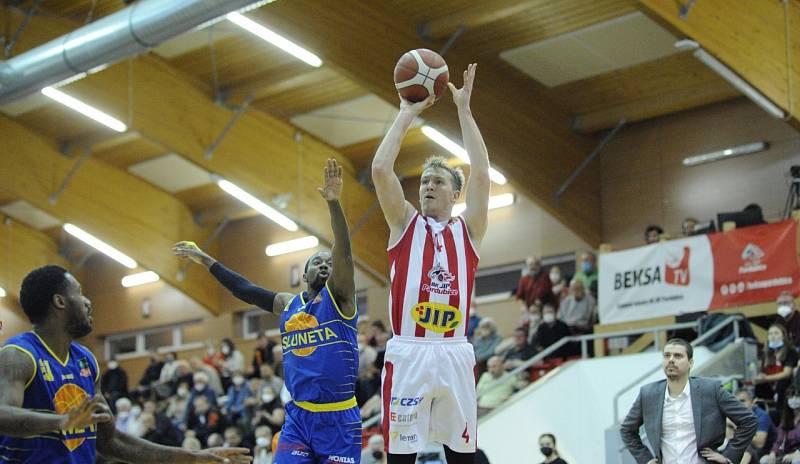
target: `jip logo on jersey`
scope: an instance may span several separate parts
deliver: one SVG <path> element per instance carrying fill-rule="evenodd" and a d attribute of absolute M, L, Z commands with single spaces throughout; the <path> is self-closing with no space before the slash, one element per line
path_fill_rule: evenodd
<path fill-rule="evenodd" d="M 413 307 L 411 314 L 416 323 L 426 329 L 439 333 L 443 333 L 454 329 L 460 325 L 462 317 L 460 311 L 455 307 L 442 303 L 422 302 Z"/>

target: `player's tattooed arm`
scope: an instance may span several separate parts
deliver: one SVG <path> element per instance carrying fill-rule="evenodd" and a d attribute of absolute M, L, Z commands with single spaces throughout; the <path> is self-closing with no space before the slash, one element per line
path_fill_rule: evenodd
<path fill-rule="evenodd" d="M 343 189 L 342 168 L 334 159 L 329 159 L 325 170 L 323 187 L 317 188 L 321 195 L 327 202 L 331 219 L 331 225 L 334 236 L 334 243 L 331 254 L 333 263 L 333 267 L 329 281 L 329 286 L 338 305 L 345 316 L 352 317 L 356 311 L 354 299 L 355 292 L 354 273 L 354 264 L 352 254 L 350 236 L 347 220 L 339 200 Z"/>
<path fill-rule="evenodd" d="M 101 401 L 98 397 L 87 399 L 77 407 L 65 414 L 60 414 L 36 412 L 23 408 L 24 394 L 27 384 L 32 381 L 37 372 L 33 359 L 27 354 L 13 347 L 5 347 L 0 352 L 0 435 L 16 437 L 24 437 L 66 429 L 86 427 L 92 424 L 111 420 L 110 414 L 106 414 L 99 405 Z"/>

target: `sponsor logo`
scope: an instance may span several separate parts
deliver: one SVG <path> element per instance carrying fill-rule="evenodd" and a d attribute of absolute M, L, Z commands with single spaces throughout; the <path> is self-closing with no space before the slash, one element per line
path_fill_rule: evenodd
<path fill-rule="evenodd" d="M 91 371 L 89 367 L 89 363 L 87 359 L 85 358 L 81 358 L 78 363 L 80 368 L 80 376 L 83 377 L 91 377 Z"/>
<path fill-rule="evenodd" d="M 448 304 L 427 302 L 422 302 L 413 307 L 411 314 L 416 323 L 426 329 L 439 333 L 443 333 L 454 329 L 460 325 L 462 317 L 460 311 L 456 308 Z"/>
<path fill-rule="evenodd" d="M 294 450 L 291 453 L 291 455 L 296 456 L 307 457 L 311 454 L 308 451 Z"/>
<path fill-rule="evenodd" d="M 61 386 L 55 394 L 53 400 L 57 414 L 65 414 L 69 411 L 79 406 L 89 396 L 84 389 L 74 383 L 68 383 Z M 86 428 L 75 428 L 67 430 L 61 430 L 62 442 L 69 451 L 73 451 L 83 444 L 89 433 L 95 433 L 95 425 L 93 424 Z"/>
<path fill-rule="evenodd" d="M 689 247 L 684 247 L 682 257 L 678 260 L 665 263 L 663 272 L 661 266 L 652 266 L 629 271 L 615 273 L 614 280 L 614 289 L 616 290 L 647 286 L 662 283 L 679 286 L 688 286 L 690 282 L 689 266 L 691 250 Z"/>
<path fill-rule="evenodd" d="M 402 414 L 394 412 L 390 412 L 390 421 L 396 423 L 414 423 L 418 418 L 418 413 L 414 412 L 407 414 Z"/>
<path fill-rule="evenodd" d="M 442 295 L 458 295 L 458 289 L 451 288 L 453 280 L 455 281 L 456 276 L 442 267 L 437 263 L 427 274 L 430 280 L 430 284 L 423 284 L 422 291 Z"/>
<path fill-rule="evenodd" d="M 68 374 L 62 374 L 61 378 L 63 379 L 61 380 L 74 380 L 74 375 L 70 373 Z"/>
<path fill-rule="evenodd" d="M 333 330 L 327 327 L 319 327 L 319 323 L 314 316 L 301 311 L 293 315 L 286 321 L 281 339 L 283 351 L 291 351 L 294 355 L 301 356 L 307 356 L 313 353 L 319 345 L 339 337 Z"/>
<path fill-rule="evenodd" d="M 393 441 L 397 441 L 409 443 L 416 443 L 418 439 L 418 434 L 403 434 L 399 432 L 395 431 L 390 433 L 390 439 Z"/>
<path fill-rule="evenodd" d="M 423 396 L 411 397 L 395 397 L 393 396 L 390 401 L 391 406 L 405 406 L 407 407 L 412 406 L 416 406 L 420 404 L 424 398 Z"/>
<path fill-rule="evenodd" d="M 355 459 L 352 457 L 329 455 L 326 462 L 331 463 L 355 464 Z"/>
<path fill-rule="evenodd" d="M 40 359 L 39 362 L 40 371 L 44 380 L 49 382 L 54 381 L 54 377 L 51 370 L 49 363 L 47 360 Z"/>
<path fill-rule="evenodd" d="M 762 249 L 753 243 L 748 243 L 743 250 L 741 254 L 741 258 L 743 262 L 743 265 L 739 267 L 738 274 L 743 274 L 766 271 L 768 266 L 760 261 L 767 255 Z"/>

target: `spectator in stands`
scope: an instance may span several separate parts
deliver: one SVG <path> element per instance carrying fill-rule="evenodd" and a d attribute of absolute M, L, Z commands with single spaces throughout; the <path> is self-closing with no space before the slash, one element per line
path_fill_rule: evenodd
<path fill-rule="evenodd" d="M 174 381 L 174 377 L 175 371 L 180 363 L 177 357 L 176 353 L 168 353 L 165 357 L 165 361 L 159 376 L 159 383 L 168 383 Z"/>
<path fill-rule="evenodd" d="M 251 376 L 256 377 L 260 377 L 260 367 L 265 364 L 270 365 L 274 362 L 273 349 L 276 345 L 276 343 L 268 338 L 265 333 L 260 333 L 257 339 L 253 355 L 251 367 Z"/>
<path fill-rule="evenodd" d="M 747 212 L 753 215 L 756 219 L 751 225 L 767 224 L 763 217 L 763 213 L 762 209 L 760 205 L 756 203 L 753 203 L 746 206 L 743 210 L 743 212 Z"/>
<path fill-rule="evenodd" d="M 470 312 L 469 323 L 467 331 L 467 337 L 469 341 L 472 341 L 475 331 L 480 323 L 481 317 L 479 314 L 478 307 L 474 302 L 474 296 L 473 298 L 472 307 L 471 305 Z"/>
<path fill-rule="evenodd" d="M 783 291 L 776 300 L 778 317 L 776 322 L 783 324 L 786 328 L 790 338 L 795 346 L 800 346 L 800 312 L 797 307 L 793 295 L 787 291 Z"/>
<path fill-rule="evenodd" d="M 222 360 L 221 365 L 217 366 L 220 371 L 220 378 L 222 382 L 223 390 L 227 390 L 231 384 L 234 373 L 239 372 L 244 372 L 245 368 L 245 364 L 244 357 L 240 351 L 235 346 L 232 340 L 228 338 L 222 340 L 220 347 L 220 352 L 222 356 Z"/>
<path fill-rule="evenodd" d="M 284 372 L 283 355 L 282 347 L 280 345 L 273 347 L 273 352 L 274 362 L 273 367 L 275 375 L 281 378 L 285 378 Z"/>
<path fill-rule="evenodd" d="M 552 286 L 548 273 L 543 272 L 540 258 L 533 256 L 529 256 L 526 260 L 526 266 L 518 283 L 515 297 L 520 303 L 521 309 L 524 314 L 531 306 L 536 305 L 540 307 L 545 303 L 553 301 Z"/>
<path fill-rule="evenodd" d="M 473 343 L 477 364 L 485 363 L 490 357 L 494 355 L 495 348 L 500 344 L 501 338 L 497 332 L 497 327 L 493 319 L 486 317 L 481 320 L 476 331 Z"/>
<path fill-rule="evenodd" d="M 235 426 L 230 426 L 225 429 L 223 437 L 224 437 L 224 447 L 241 447 L 252 448 L 248 442 L 243 438 L 243 432 L 239 427 Z"/>
<path fill-rule="evenodd" d="M 503 357 L 503 367 L 507 370 L 511 370 L 521 365 L 535 354 L 534 347 L 528 343 L 528 331 L 524 328 L 517 328 L 514 332 L 514 344 L 509 351 L 507 351 Z"/>
<path fill-rule="evenodd" d="M 381 464 L 385 462 L 384 441 L 382 434 L 374 434 L 368 440 L 367 447 L 362 450 L 360 464 Z"/>
<path fill-rule="evenodd" d="M 199 440 L 194 436 L 188 436 L 184 438 L 181 448 L 188 450 L 197 451 L 201 450 L 202 446 Z"/>
<path fill-rule="evenodd" d="M 771 324 L 768 330 L 768 342 L 764 349 L 761 372 L 754 380 L 756 388 L 756 396 L 768 400 L 774 400 L 777 408 L 782 408 L 785 403 L 785 392 L 791 383 L 793 371 L 798 362 L 798 356 L 784 326 L 780 324 Z"/>
<path fill-rule="evenodd" d="M 142 413 L 140 421 L 141 425 L 141 438 L 154 443 L 169 446 L 180 446 L 183 438 L 180 432 L 164 415 L 155 413 L 150 411 L 146 411 Z"/>
<path fill-rule="evenodd" d="M 153 350 L 150 354 L 150 358 L 149 363 L 143 374 L 143 375 L 139 382 L 139 385 L 144 388 L 150 387 L 151 385 L 159 380 L 161 372 L 164 366 L 164 363 L 160 354 Z"/>
<path fill-rule="evenodd" d="M 695 227 L 699 221 L 693 217 L 688 217 L 683 220 L 682 225 L 682 236 L 687 237 L 694 235 Z"/>
<path fill-rule="evenodd" d="M 570 284 L 570 289 L 569 294 L 562 302 L 558 312 L 558 318 L 566 324 L 570 328 L 572 335 L 578 335 L 591 333 L 595 321 L 596 309 L 595 299 L 587 293 L 582 281 L 574 277 Z"/>
<path fill-rule="evenodd" d="M 193 389 L 190 395 L 189 404 L 194 404 L 194 400 L 199 396 L 205 396 L 208 400 L 209 404 L 214 405 L 218 404 L 216 400 L 217 396 L 210 386 L 208 375 L 204 372 L 200 371 L 193 374 Z"/>
<path fill-rule="evenodd" d="M 242 373 L 238 372 L 233 375 L 232 383 L 227 392 L 225 406 L 223 410 L 230 422 L 236 423 L 240 418 L 245 406 L 245 400 L 250 397 L 251 393 L 249 388 L 245 381 L 245 377 Z"/>
<path fill-rule="evenodd" d="M 544 350 L 570 334 L 570 329 L 564 322 L 557 319 L 555 315 L 555 309 L 552 304 L 546 304 L 543 309 L 542 322 L 536 332 L 533 339 L 533 344 L 536 352 Z M 570 353 L 570 347 L 566 344 L 546 357 L 547 360 L 555 358 L 567 357 Z"/>
<path fill-rule="evenodd" d="M 201 372 L 205 373 L 208 379 L 208 384 L 217 396 L 221 396 L 226 392 L 223 389 L 219 373 L 215 368 L 207 364 L 197 357 L 192 357 L 190 360 L 190 365 L 194 373 L 195 372 Z"/>
<path fill-rule="evenodd" d="M 782 415 L 780 423 L 777 429 L 777 437 L 769 454 L 761 458 L 761 463 L 770 464 L 775 464 L 791 462 L 793 464 L 800 462 L 800 392 L 793 388 L 787 390 L 788 401 L 782 408 Z"/>
<path fill-rule="evenodd" d="M 368 341 L 369 345 L 373 347 L 377 347 L 377 339 L 379 335 L 388 332 L 384 323 L 382 320 L 378 319 L 370 322 L 370 337 Z"/>
<path fill-rule="evenodd" d="M 266 426 L 261 426 L 256 428 L 254 433 L 255 439 L 255 445 L 253 449 L 253 460 L 252 464 L 272 464 L 272 459 L 273 457 L 271 447 L 271 443 L 273 436 L 273 434 L 270 428 Z"/>
<path fill-rule="evenodd" d="M 660 226 L 651 224 L 646 227 L 644 234 L 644 239 L 646 244 L 651 244 L 656 243 L 660 241 L 663 234 L 664 234 L 664 230 Z"/>
<path fill-rule="evenodd" d="M 101 392 L 106 399 L 109 405 L 114 405 L 117 399 L 128 396 L 128 376 L 124 369 L 122 369 L 116 359 L 112 358 L 107 364 L 107 370 L 101 375 Z"/>
<path fill-rule="evenodd" d="M 559 455 L 556 446 L 556 439 L 554 435 L 549 433 L 545 433 L 540 436 L 539 439 L 540 452 L 546 457 L 542 464 L 567 464 Z"/>
<path fill-rule="evenodd" d="M 747 407 L 752 410 L 758 421 L 758 425 L 756 433 L 753 438 L 752 443 L 757 453 L 756 459 L 769 452 L 776 437 L 777 431 L 768 413 L 758 406 L 753 404 L 753 395 L 749 389 L 743 388 L 736 392 L 736 398 L 740 401 Z"/>
<path fill-rule="evenodd" d="M 224 445 L 224 439 L 221 433 L 214 433 L 210 434 L 207 440 L 207 447 L 220 447 Z"/>
<path fill-rule="evenodd" d="M 566 281 L 559 266 L 553 265 L 549 271 L 549 277 L 552 284 L 552 291 L 554 298 L 554 304 L 557 310 L 561 302 L 568 294 L 568 286 L 566 285 Z"/>
<path fill-rule="evenodd" d="M 487 371 L 482 374 L 479 379 L 477 385 L 476 390 L 478 397 L 478 415 L 479 417 L 485 414 L 501 404 L 511 396 L 514 390 L 515 379 L 514 376 L 507 376 L 503 377 L 505 373 L 503 363 L 503 359 L 499 356 L 492 356 L 487 362 Z"/>
<path fill-rule="evenodd" d="M 733 421 L 729 419 L 726 419 L 726 425 L 725 438 L 723 444 L 718 448 L 716 452 L 706 449 L 703 456 L 707 462 L 726 464 L 730 462 L 722 453 L 726 450 L 730 440 L 734 437 L 737 427 Z M 754 464 L 758 462 L 757 452 L 751 443 L 744 452 L 740 464 Z"/>
<path fill-rule="evenodd" d="M 368 333 L 357 333 L 358 353 L 358 372 L 359 376 L 363 376 L 368 367 L 373 364 L 377 356 L 377 352 L 369 343 L 370 337 Z"/>
<path fill-rule="evenodd" d="M 521 327 L 527 330 L 527 334 L 528 343 L 532 344 L 533 337 L 538 329 L 542 322 L 542 311 L 538 306 L 533 306 L 528 313 L 525 321 L 521 325 Z M 555 305 L 549 302 L 548 305 L 555 307 Z"/>
<path fill-rule="evenodd" d="M 264 386 L 260 400 L 261 400 L 257 406 L 251 422 L 251 427 L 258 427 L 263 425 L 268 426 L 272 430 L 273 434 L 279 431 L 285 420 L 285 412 L 279 396 L 279 392 L 275 392 L 268 386 Z"/>
<path fill-rule="evenodd" d="M 224 416 L 220 414 L 216 407 L 211 404 L 206 396 L 199 396 L 194 399 L 191 410 L 186 423 L 188 429 L 193 430 L 200 441 L 205 447 L 210 447 L 223 445 L 221 441 L 215 445 L 210 442 L 209 438 L 211 434 L 222 432 L 227 424 Z"/>
<path fill-rule="evenodd" d="M 182 428 L 185 424 L 185 420 L 188 414 L 190 391 L 188 383 L 182 382 L 177 387 L 175 395 L 172 395 L 168 400 L 166 412 L 167 417 L 177 426 Z"/>
<path fill-rule="evenodd" d="M 585 289 L 588 289 L 593 296 L 596 297 L 596 292 L 598 275 L 598 271 L 596 265 L 596 257 L 593 253 L 585 252 L 581 256 L 580 265 L 579 269 L 575 273 L 572 280 L 576 279 L 582 282 Z"/>
<path fill-rule="evenodd" d="M 274 370 L 271 365 L 267 364 L 262 364 L 260 368 L 260 375 L 262 382 L 262 389 L 266 386 L 270 386 L 273 392 L 279 392 L 282 390 L 284 383 L 283 379 L 279 377 L 275 374 Z M 261 396 L 261 391 L 259 391 L 257 396 Z"/>
<path fill-rule="evenodd" d="M 116 429 L 122 432 L 135 435 L 132 424 L 133 426 L 134 421 L 131 417 L 130 411 L 132 406 L 131 400 L 123 397 L 116 400 L 115 404 L 116 414 L 116 418 L 115 425 Z"/>

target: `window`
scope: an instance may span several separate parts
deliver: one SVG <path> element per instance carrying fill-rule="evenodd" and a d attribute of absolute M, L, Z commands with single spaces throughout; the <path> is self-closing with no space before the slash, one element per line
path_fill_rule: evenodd
<path fill-rule="evenodd" d="M 201 321 L 194 321 L 176 325 L 120 334 L 111 335 L 105 338 L 105 356 L 106 360 L 116 357 L 128 358 L 146 355 L 150 350 L 172 351 L 197 348 L 203 345 L 201 337 L 203 332 Z"/>
<path fill-rule="evenodd" d="M 245 339 L 255 339 L 261 333 L 272 330 L 278 331 L 280 319 L 274 315 L 266 311 L 259 309 L 253 309 L 242 314 L 242 337 Z"/>
<path fill-rule="evenodd" d="M 356 301 L 359 317 L 361 319 L 368 314 L 368 310 L 369 306 L 368 303 L 367 290 L 363 289 L 356 292 Z"/>

